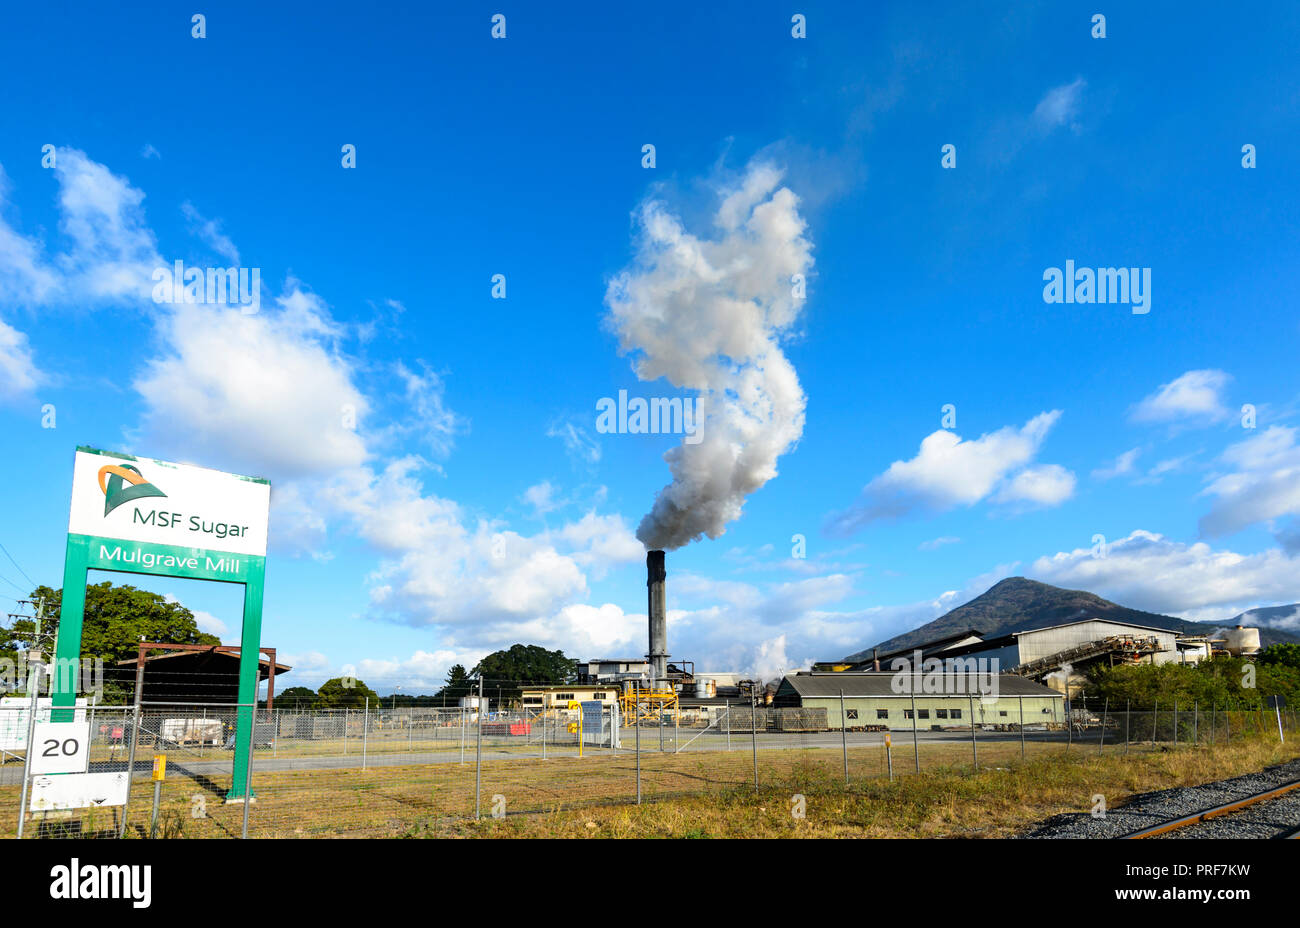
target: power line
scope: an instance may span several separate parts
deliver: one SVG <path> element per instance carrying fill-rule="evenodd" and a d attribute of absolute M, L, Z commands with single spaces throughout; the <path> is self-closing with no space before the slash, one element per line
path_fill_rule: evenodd
<path fill-rule="evenodd" d="M 0 551 L 2 551 L 14 565 L 25 579 L 31 584 L 34 590 L 38 585 L 26 573 L 8 551 L 2 543 L 0 543 Z"/>
<path fill-rule="evenodd" d="M 25 590 L 20 586 L 7 578 L 3 575 L 0 575 L 0 580 L 3 580 L 8 583 L 20 592 L 23 592 L 25 596 L 29 591 Z"/>

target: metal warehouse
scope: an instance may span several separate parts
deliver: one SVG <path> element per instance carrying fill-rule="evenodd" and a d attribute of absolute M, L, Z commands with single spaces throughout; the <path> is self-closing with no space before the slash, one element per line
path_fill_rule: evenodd
<path fill-rule="evenodd" d="M 1015 674 L 992 675 L 941 673 L 934 675 L 884 672 L 829 672 L 811 671 L 785 676 L 772 703 L 778 707 L 825 708 L 830 730 L 871 728 L 888 729 L 921 729 L 969 728 L 973 720 L 977 726 L 1036 726 L 1064 722 L 1063 694 Z M 915 693 L 908 692 L 909 681 L 916 680 Z"/>
<path fill-rule="evenodd" d="M 1038 669 L 1053 670 L 1067 663 L 1077 665 L 1081 662 L 1104 660 L 1110 663 L 1187 663 L 1207 659 L 1210 655 L 1210 642 L 1204 637 L 1186 636 L 1169 629 L 1092 618 L 1069 623 L 1017 632 L 998 638 L 947 649 L 940 657 L 946 661 L 956 657 L 973 657 L 997 660 L 1002 668 L 1015 669 L 1022 673 Z"/>

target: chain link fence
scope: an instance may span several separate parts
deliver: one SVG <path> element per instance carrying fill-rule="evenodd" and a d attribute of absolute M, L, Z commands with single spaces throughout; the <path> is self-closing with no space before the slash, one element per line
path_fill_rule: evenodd
<path fill-rule="evenodd" d="M 28 751 L 27 731 L 67 733 L 39 726 L 49 718 L 48 700 L 39 701 L 34 726 L 29 706 L 0 705 L 0 809 L 6 810 L 2 832 L 27 837 L 285 837 L 386 836 L 453 833 L 465 819 L 548 812 L 588 805 L 645 802 L 814 777 L 849 783 L 950 769 L 989 769 L 1064 754 L 1124 755 L 1226 744 L 1247 739 L 1300 738 L 1296 710 L 1251 710 L 1179 705 L 1140 707 L 1074 699 L 1063 722 L 1020 724 L 1016 718 L 942 729 L 827 728 L 824 710 L 765 708 L 745 702 L 628 713 L 613 704 L 586 709 L 364 708 L 360 710 L 269 710 L 247 706 L 176 703 L 135 707 L 78 706 L 68 731 L 87 731 L 84 771 L 125 780 L 122 793 L 97 804 L 60 808 L 72 801 L 57 788 L 67 774 L 41 772 L 40 754 L 55 749 L 40 741 Z M 243 800 L 235 765 L 239 713 L 251 711 L 250 804 Z"/>

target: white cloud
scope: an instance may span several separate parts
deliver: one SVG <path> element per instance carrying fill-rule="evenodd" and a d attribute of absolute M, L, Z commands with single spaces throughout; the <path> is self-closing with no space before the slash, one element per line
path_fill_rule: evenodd
<path fill-rule="evenodd" d="M 561 505 L 555 498 L 556 488 L 548 481 L 543 481 L 528 488 L 522 496 L 523 501 L 531 507 L 535 515 L 544 515 L 556 509 Z"/>
<path fill-rule="evenodd" d="M 335 330 L 322 300 L 295 287 L 276 300 L 279 309 L 248 315 L 222 306 L 177 304 L 158 321 L 166 354 L 149 362 L 133 384 L 146 406 L 141 430 L 152 445 L 184 458 L 210 461 L 216 466 L 277 477 L 297 477 L 360 466 L 368 455 L 362 436 L 349 425 L 350 418 L 360 425 L 370 405 L 366 398 L 352 382 L 352 368 L 329 343 Z"/>
<path fill-rule="evenodd" d="M 1300 587 L 1300 559 L 1288 558 L 1279 548 L 1247 556 L 1201 543 L 1189 544 L 1175 542 L 1151 532 L 1138 530 L 1108 546 L 1106 557 L 1095 557 L 1091 548 L 1080 548 L 1037 559 L 1032 565 L 1028 575 L 1050 584 L 1094 592 L 1122 605 L 1153 612 L 1210 621 L 1230 617 L 1261 602 L 1291 601 Z"/>
<path fill-rule="evenodd" d="M 1202 493 L 1217 497 L 1209 512 L 1200 520 L 1199 529 L 1204 536 L 1213 538 L 1233 533 L 1253 524 L 1300 514 L 1300 448 L 1297 444 L 1297 428 L 1271 425 L 1267 430 L 1229 446 L 1218 459 L 1229 471 L 1216 477 Z"/>
<path fill-rule="evenodd" d="M 226 623 L 211 613 L 197 609 L 193 614 L 197 626 L 200 631 L 218 636 L 224 643 L 232 643 L 237 644 L 238 640 L 230 641 L 230 630 Z"/>
<path fill-rule="evenodd" d="M 55 173 L 59 183 L 60 231 L 72 242 L 72 249 L 59 255 L 56 262 L 64 277 L 64 299 L 97 302 L 148 302 L 151 297 L 153 271 L 164 263 L 158 254 L 155 238 L 145 219 L 143 207 L 144 194 L 127 181 L 75 149 L 57 149 Z"/>
<path fill-rule="evenodd" d="M 77 149 L 63 148 L 56 151 L 54 175 L 58 185 L 59 227 L 65 248 L 47 260 L 42 241 L 24 236 L 0 219 L 0 302 L 11 304 L 91 306 L 136 301 L 149 302 L 153 270 L 162 264 L 153 234 L 146 222 L 142 205 L 145 194 Z M 7 194 L 8 182 L 0 171 L 0 198 Z"/>
<path fill-rule="evenodd" d="M 1035 467 L 1027 467 L 1004 482 L 994 498 L 997 502 L 1014 503 L 1024 503 L 1043 506 L 1059 505 L 1072 495 L 1076 484 L 1075 474 L 1060 465 L 1051 464 Z"/>
<path fill-rule="evenodd" d="M 590 468 L 599 462 L 602 454 L 600 444 L 582 427 L 572 422 L 557 422 L 548 427 L 547 436 L 560 439 L 563 443 L 567 454 L 575 465 Z"/>
<path fill-rule="evenodd" d="M 946 545 L 959 543 L 961 539 L 955 536 L 944 536 L 923 542 L 918 545 L 918 550 L 930 551 L 937 550 L 941 547 Z"/>
<path fill-rule="evenodd" d="M 917 510 L 942 511 L 959 506 L 971 506 L 989 496 L 1003 481 L 1033 460 L 1061 412 L 1055 410 L 1037 415 L 1019 429 L 1009 426 L 968 441 L 949 430 L 939 430 L 924 438 L 917 456 L 907 461 L 897 461 L 865 487 L 861 499 L 851 508 L 832 517 L 828 527 L 835 533 L 848 534 L 876 520 L 901 517 Z M 1073 489 L 1073 476 L 1062 469 L 1039 468 L 1018 485 L 1007 486 L 1005 501 L 1030 499 L 1035 492 L 1043 500 L 1059 502 L 1065 489 Z"/>
<path fill-rule="evenodd" d="M 1092 475 L 1095 479 L 1108 480 L 1115 477 L 1128 475 L 1133 473 L 1135 469 L 1135 461 L 1141 452 L 1141 448 L 1133 448 L 1119 455 L 1111 465 L 1093 470 Z"/>
<path fill-rule="evenodd" d="M 1041 131 L 1048 131 L 1067 124 L 1072 128 L 1077 128 L 1076 118 L 1080 108 L 1082 94 L 1087 82 L 1081 77 L 1070 83 L 1053 88 L 1037 104 L 1031 118 L 1032 123 Z"/>
<path fill-rule="evenodd" d="M 0 321 L 0 401 L 12 401 L 30 394 L 43 379 L 43 375 L 37 368 L 29 342 L 25 334 Z"/>
<path fill-rule="evenodd" d="M 21 234 L 0 216 L 0 304 L 15 305 L 43 304 L 60 284 L 58 275 L 46 265 L 42 257 L 40 243 Z M 0 207 L 4 207 L 10 186 L 4 171 L 0 167 Z"/>
<path fill-rule="evenodd" d="M 468 669 L 478 662 L 487 652 L 438 649 L 431 651 L 418 649 L 406 658 L 364 658 L 357 661 L 355 667 L 357 678 L 373 689 L 382 691 L 401 686 L 406 695 L 431 694 L 444 684 L 448 672 L 453 664 L 460 664 Z"/>
<path fill-rule="evenodd" d="M 599 515 L 591 510 L 576 522 L 570 523 L 558 531 L 557 536 L 572 547 L 575 562 L 586 567 L 594 568 L 601 572 L 615 566 L 642 561 L 646 555 L 646 549 L 629 528 L 620 514 Z"/>
<path fill-rule="evenodd" d="M 1222 401 L 1223 390 L 1231 380 L 1231 376 L 1222 370 L 1205 369 L 1189 371 L 1172 381 L 1163 385 L 1136 405 L 1129 416 L 1133 421 L 1141 423 L 1196 422 L 1207 423 L 1224 420 L 1229 414 Z"/>
<path fill-rule="evenodd" d="M 189 201 L 185 201 L 180 208 L 188 223 L 190 232 L 196 235 L 216 253 L 229 261 L 231 266 L 242 266 L 238 250 L 228 236 L 221 231 L 220 221 L 206 219 Z"/>

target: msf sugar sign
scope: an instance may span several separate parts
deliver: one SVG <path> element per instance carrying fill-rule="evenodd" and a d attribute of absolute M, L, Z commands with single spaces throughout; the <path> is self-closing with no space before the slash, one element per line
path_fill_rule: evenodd
<path fill-rule="evenodd" d="M 270 487 L 264 481 L 194 466 L 82 448 L 76 452 L 69 534 L 88 537 L 99 542 L 135 542 L 124 546 L 107 545 L 111 561 L 145 564 L 143 560 L 154 556 L 187 559 L 193 549 L 259 557 L 265 556 Z M 168 550 L 154 550 L 149 546 L 166 546 Z M 186 564 L 164 565 L 190 568 Z"/>

